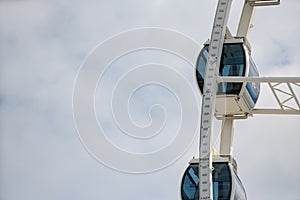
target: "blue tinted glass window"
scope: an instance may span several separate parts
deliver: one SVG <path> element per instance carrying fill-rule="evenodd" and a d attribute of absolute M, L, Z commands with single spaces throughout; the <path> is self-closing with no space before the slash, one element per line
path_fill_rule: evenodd
<path fill-rule="evenodd" d="M 245 53 L 244 49 L 243 44 L 225 44 L 223 48 L 220 67 L 220 75 L 223 76 L 244 76 L 245 72 Z M 242 83 L 221 83 L 218 88 L 218 94 L 239 94 L 240 91 L 242 86 Z"/>
<path fill-rule="evenodd" d="M 200 72 L 201 77 L 204 77 L 205 75 L 205 69 L 206 63 L 206 59 L 203 59 L 205 58 L 201 56 L 199 60 L 198 67 L 199 65 L 198 70 L 199 74 Z"/>
<path fill-rule="evenodd" d="M 213 200 L 218 200 L 219 192 L 218 194 L 219 190 L 218 192 L 219 184 L 218 182 L 213 182 Z"/>
<path fill-rule="evenodd" d="M 218 196 L 218 200 L 223 199 L 230 199 L 231 189 L 231 175 L 228 163 L 217 163 L 214 165 L 213 176 L 213 181 L 214 183 L 218 183 L 218 192 L 217 190 Z"/>
<path fill-rule="evenodd" d="M 185 174 L 183 179 L 182 190 L 181 192 L 184 200 L 196 200 L 196 196 L 198 189 L 198 184 L 199 180 L 198 175 L 198 169 L 196 165 L 189 167 Z"/>
<path fill-rule="evenodd" d="M 255 104 L 257 102 L 260 91 L 260 83 L 258 82 L 251 82 L 246 84 L 246 88 L 252 99 Z M 249 73 L 248 76 L 251 77 L 255 76 L 259 76 L 258 70 L 257 69 L 252 59 L 250 59 Z"/>
<path fill-rule="evenodd" d="M 228 199 L 230 198 L 231 190 L 231 175 L 228 163 L 214 163 L 213 166 L 214 168 L 212 176 L 213 176 L 213 188 L 214 200 L 221 200 Z M 187 169 L 185 173 L 182 181 L 181 192 L 182 200 L 198 200 L 198 189 L 199 185 L 198 172 L 198 164 L 193 164 Z"/>
<path fill-rule="evenodd" d="M 243 44 L 240 43 L 236 44 L 224 44 L 222 54 L 220 66 L 219 71 L 220 76 L 245 76 L 245 63 L 246 65 L 245 57 L 245 53 L 244 49 Z M 198 58 L 196 67 L 197 69 L 196 74 L 199 87 L 201 92 L 203 93 L 204 79 L 206 66 L 208 55 L 208 46 L 205 46 L 201 51 Z M 239 94 L 243 83 L 220 83 L 218 85 L 217 94 Z"/>
<path fill-rule="evenodd" d="M 196 68 L 196 71 L 197 81 L 201 92 L 203 93 L 204 81 L 205 72 L 207 60 L 208 54 L 208 48 L 206 45 L 201 51 L 198 57 Z"/>

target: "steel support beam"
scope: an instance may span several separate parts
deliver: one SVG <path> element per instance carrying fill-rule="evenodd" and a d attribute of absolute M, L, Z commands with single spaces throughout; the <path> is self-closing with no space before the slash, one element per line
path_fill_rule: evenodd
<path fill-rule="evenodd" d="M 234 125 L 234 119 L 230 119 L 226 118 L 224 120 L 223 118 L 222 125 L 221 137 L 220 144 L 220 155 L 228 155 L 232 156 L 232 145 L 233 141 Z"/>

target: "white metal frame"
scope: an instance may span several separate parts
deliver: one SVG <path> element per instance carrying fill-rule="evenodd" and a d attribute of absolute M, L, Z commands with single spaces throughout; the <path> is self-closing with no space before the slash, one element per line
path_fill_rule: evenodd
<path fill-rule="evenodd" d="M 232 145 L 233 141 L 234 125 L 234 119 L 232 118 L 225 118 L 222 122 L 221 138 L 220 141 L 220 155 L 232 155 Z"/>
<path fill-rule="evenodd" d="M 282 110 L 286 111 L 287 110 L 291 110 L 300 112 L 300 105 L 297 97 L 291 85 L 292 84 L 293 84 L 300 87 L 300 82 L 296 83 L 292 83 L 288 82 L 285 83 L 281 82 L 273 84 L 269 82 L 268 84 L 272 91 L 281 109 Z M 278 87 L 283 84 L 286 84 L 288 88 L 288 90 L 286 91 Z M 284 100 L 280 99 L 279 94 L 281 94 L 279 93 L 288 95 L 289 96 L 285 99 Z M 287 103 L 291 103 L 293 100 L 296 104 L 297 106 L 297 108 L 291 106 Z"/>
<path fill-rule="evenodd" d="M 292 83 L 299 86 L 299 78 L 295 81 L 291 78 L 260 78 L 223 77 L 218 77 L 221 54 L 225 37 L 227 39 L 232 38 L 232 35 L 227 27 L 228 16 L 229 16 L 232 0 L 219 0 L 213 26 L 210 42 L 209 53 L 204 80 L 205 83 L 203 91 L 203 95 L 200 132 L 199 155 L 199 200 L 213 200 L 212 185 L 212 156 L 211 139 L 216 99 L 216 89 L 218 82 L 268 82 L 270 87 L 278 102 L 281 108 L 280 110 L 270 112 L 271 115 L 277 112 L 298 112 L 300 109 L 300 104 L 293 90 L 290 85 Z M 245 0 L 244 6 L 238 28 L 237 37 L 243 38 L 246 42 L 250 28 L 255 6 L 279 5 L 280 0 Z M 221 155 L 232 156 L 232 146 L 234 121 L 238 116 L 229 117 L 227 116 L 223 116 L 223 125 L 221 134 L 220 151 Z M 298 106 L 298 109 L 292 109 L 285 104 L 293 99 Z M 280 90 L 280 89 L 276 87 L 282 83 L 288 84 L 289 91 L 288 92 Z M 284 100 L 279 100 L 278 92 L 282 92 L 291 96 Z M 250 114 L 262 112 L 262 113 L 267 114 L 268 112 L 253 110 L 253 113 L 248 113 Z M 249 51 L 251 50 L 250 45 L 248 45 Z M 246 116 L 239 116 L 242 118 Z"/>
<path fill-rule="evenodd" d="M 280 0 L 247 0 L 250 5 L 253 6 L 265 6 L 274 5 L 278 5 L 280 4 Z"/>
<path fill-rule="evenodd" d="M 217 80 L 219 82 L 235 82 L 233 83 L 242 82 L 255 82 L 266 83 L 269 87 L 275 98 L 278 104 L 279 108 L 256 108 L 251 111 L 248 115 L 259 114 L 285 114 L 289 115 L 293 114 L 300 115 L 300 97 L 298 93 L 298 96 L 292 86 L 300 88 L 300 77 L 221 77 L 219 76 Z M 285 94 L 286 98 L 280 98 L 281 94 Z M 285 90 L 280 86 L 286 85 Z"/>
<path fill-rule="evenodd" d="M 227 23 L 232 1 L 233 0 L 219 0 L 215 17 L 212 31 L 209 49 L 209 54 L 206 67 L 205 78 L 204 77 L 205 83 L 203 93 L 201 120 L 200 134 L 199 157 L 199 180 L 201 180 L 199 183 L 199 199 L 204 200 L 213 200 L 212 185 L 212 164 L 211 139 L 213 123 L 213 119 L 215 110 L 216 93 L 218 72 L 219 72 L 220 60 L 221 55 L 227 27 Z"/>

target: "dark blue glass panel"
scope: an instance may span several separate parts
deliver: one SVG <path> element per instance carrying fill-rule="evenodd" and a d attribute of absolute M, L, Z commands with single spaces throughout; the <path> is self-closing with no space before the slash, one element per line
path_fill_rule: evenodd
<path fill-rule="evenodd" d="M 197 197 L 199 180 L 198 175 L 198 167 L 195 165 L 193 165 L 189 167 L 185 173 L 183 178 L 182 189 L 182 199 L 185 200 L 198 200 Z"/>
<path fill-rule="evenodd" d="M 204 81 L 205 72 L 206 66 L 208 55 L 208 46 L 205 46 L 201 51 L 198 57 L 196 70 L 196 74 L 197 80 L 201 93 L 203 93 Z"/>
<path fill-rule="evenodd" d="M 245 76 L 245 52 L 242 43 L 237 44 L 224 44 L 219 71 L 220 76 Z M 202 93 L 203 93 L 204 80 L 206 65 L 208 54 L 208 46 L 205 46 L 201 51 L 198 58 L 197 63 L 197 67 L 196 74 L 199 87 Z M 217 94 L 239 94 L 243 83 L 219 83 L 217 90 Z"/>
<path fill-rule="evenodd" d="M 261 83 L 257 82 L 246 83 L 246 88 L 254 103 L 256 103 L 258 99 L 260 91 L 260 84 Z M 258 77 L 259 75 L 258 71 L 252 59 L 250 57 L 250 61 L 249 72 L 248 77 Z"/>
<path fill-rule="evenodd" d="M 245 74 L 246 61 L 245 60 L 245 53 L 244 49 L 243 44 L 239 43 L 240 44 L 226 44 L 224 45 L 221 59 L 220 69 L 219 71 L 221 76 L 244 76 Z M 218 94 L 239 94 L 242 86 L 242 83 L 221 83 L 221 88 L 219 85 L 218 90 Z"/>
<path fill-rule="evenodd" d="M 213 188 L 214 200 L 228 200 L 230 199 L 231 191 L 231 175 L 228 163 L 214 163 L 213 166 L 214 168 L 212 176 L 213 176 Z M 198 200 L 198 189 L 199 185 L 198 172 L 198 164 L 194 164 L 189 166 L 185 173 L 183 177 L 181 188 L 181 192 L 182 200 Z"/>

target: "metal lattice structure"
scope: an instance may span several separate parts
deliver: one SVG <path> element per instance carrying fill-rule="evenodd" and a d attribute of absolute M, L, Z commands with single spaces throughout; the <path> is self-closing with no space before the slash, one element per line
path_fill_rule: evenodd
<path fill-rule="evenodd" d="M 245 0 L 244 6 L 240 20 L 236 37 L 234 38 L 227 27 L 228 16 L 230 11 L 232 0 L 219 0 L 216 13 L 211 36 L 209 43 L 209 48 L 204 81 L 201 119 L 199 153 L 199 186 L 198 195 L 199 200 L 210 200 L 214 199 L 212 189 L 212 170 L 212 155 L 211 140 L 213 121 L 215 115 L 217 86 L 218 84 L 229 83 L 243 83 L 244 87 L 248 83 L 254 82 L 267 83 L 278 104 L 279 108 L 270 109 L 268 108 L 257 108 L 251 109 L 247 112 L 235 115 L 233 114 L 228 115 L 222 114 L 216 117 L 223 120 L 223 129 L 221 133 L 220 152 L 220 156 L 232 156 L 232 144 L 234 120 L 237 119 L 246 118 L 255 114 L 300 114 L 300 106 L 299 99 L 293 87 L 300 87 L 300 77 L 293 78 L 281 77 L 241 77 L 219 76 L 219 70 L 223 45 L 225 39 L 235 39 L 242 38 L 246 47 L 251 51 L 247 38 L 253 16 L 254 8 L 258 6 L 280 5 L 280 0 Z"/>
<path fill-rule="evenodd" d="M 254 114 L 272 114 L 295 115 L 300 115 L 300 94 L 295 91 L 298 89 L 300 90 L 300 77 L 222 77 L 218 76 L 218 82 L 232 82 L 236 83 L 241 82 L 257 82 L 267 84 L 273 96 L 276 101 L 278 106 L 274 108 L 255 108 L 249 113 L 249 117 Z"/>
<path fill-rule="evenodd" d="M 218 0 L 217 8 L 214 21 L 210 40 L 206 42 L 198 57 L 196 65 L 196 76 L 200 92 L 203 94 L 202 99 L 201 122 L 200 130 L 199 153 L 199 159 L 193 159 L 184 174 L 181 187 L 182 200 L 210 200 L 217 199 L 240 200 L 247 200 L 246 192 L 238 179 L 236 163 L 232 156 L 232 148 L 234 131 L 234 123 L 236 119 L 244 119 L 257 114 L 263 114 L 300 115 L 300 77 L 260 77 L 257 69 L 251 57 L 251 46 L 247 38 L 251 24 L 254 10 L 256 6 L 262 6 L 279 5 L 281 0 L 245 0 L 236 36 L 232 35 L 227 26 L 232 0 Z M 275 100 L 277 107 L 271 108 L 255 108 L 259 96 L 260 88 L 260 84 L 267 84 L 268 87 Z M 212 130 L 214 118 L 222 120 L 222 126 L 219 152 L 214 151 L 212 147 Z M 213 168 L 219 166 L 221 162 L 226 172 L 221 172 L 220 168 L 217 170 Z M 228 184 L 233 184 L 233 187 L 229 187 Z M 217 178 L 222 177 L 222 180 Z M 228 178 L 226 181 L 224 177 Z"/>
<path fill-rule="evenodd" d="M 294 85 L 300 87 L 300 82 L 296 83 L 298 82 L 290 83 L 291 82 L 282 83 L 284 82 L 281 82 L 277 83 L 268 83 L 268 84 L 274 95 L 282 111 L 294 111 L 300 113 L 300 106 L 299 101 L 293 89 L 292 85 Z M 286 85 L 288 89 L 287 90 L 281 89 L 281 87 L 284 83 Z M 287 97 L 283 99 L 280 97 L 280 93 L 281 94 L 287 95 Z M 296 104 L 295 106 L 291 105 L 291 104 L 295 103 Z"/>

